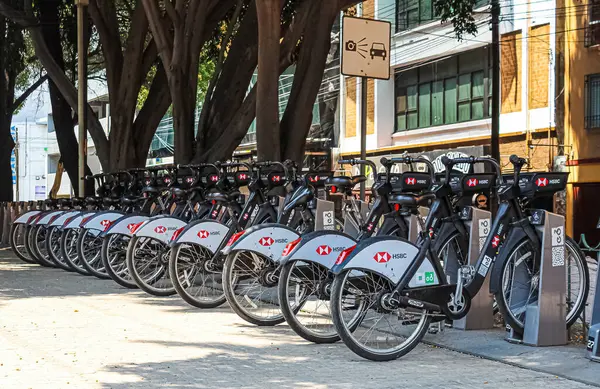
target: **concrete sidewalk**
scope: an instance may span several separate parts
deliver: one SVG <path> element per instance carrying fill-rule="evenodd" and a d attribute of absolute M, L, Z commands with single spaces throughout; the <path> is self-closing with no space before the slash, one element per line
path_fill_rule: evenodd
<path fill-rule="evenodd" d="M 427 345 L 420 346 L 404 358 L 390 363 L 374 363 L 359 358 L 340 343 L 332 345 L 314 345 L 301 340 L 285 325 L 268 328 L 260 328 L 247 324 L 225 307 L 213 310 L 198 310 L 187 305 L 176 296 L 169 298 L 155 298 L 138 291 L 125 290 L 112 282 L 22 263 L 9 252 L 3 249 L 0 253 L 0 389 L 40 388 L 114 389 L 189 388 L 449 388 L 463 389 L 487 387 L 491 388 L 566 389 L 592 388 L 591 386 L 554 375 L 525 369 Z"/>

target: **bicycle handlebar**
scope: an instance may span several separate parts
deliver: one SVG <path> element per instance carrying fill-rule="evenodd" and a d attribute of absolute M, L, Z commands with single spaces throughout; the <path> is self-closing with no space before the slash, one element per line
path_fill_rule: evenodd
<path fill-rule="evenodd" d="M 366 165 L 370 166 L 373 170 L 373 172 L 376 172 L 377 170 L 376 164 L 373 161 L 356 159 L 351 159 L 349 160 L 340 160 L 339 159 L 338 164 L 342 165 L 347 164 L 354 166 L 355 165 Z"/>
<path fill-rule="evenodd" d="M 498 182 L 501 182 L 502 176 L 500 164 L 494 158 L 488 157 L 476 157 L 472 156 L 468 157 L 450 158 L 446 156 L 442 156 L 441 161 L 446 167 L 446 177 L 447 183 L 453 166 L 457 164 L 468 164 L 473 165 L 479 163 L 485 164 L 486 163 L 492 165 L 492 166 L 496 172 Z"/>
<path fill-rule="evenodd" d="M 386 166 L 386 169 L 390 169 L 392 165 L 397 164 L 406 164 L 411 165 L 415 163 L 422 163 L 427 165 L 429 174 L 430 174 L 432 184 L 435 180 L 435 169 L 432 163 L 427 159 L 423 157 L 419 157 L 415 158 L 408 156 L 400 157 L 389 158 L 383 157 L 380 161 L 383 166 Z"/>

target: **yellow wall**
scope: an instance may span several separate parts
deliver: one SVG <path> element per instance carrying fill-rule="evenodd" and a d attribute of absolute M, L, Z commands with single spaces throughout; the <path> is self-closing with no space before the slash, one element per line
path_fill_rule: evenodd
<path fill-rule="evenodd" d="M 561 14 L 557 20 L 557 29 L 558 33 L 556 37 L 559 48 L 558 53 L 563 55 L 565 68 L 564 74 L 565 78 L 564 100 L 565 112 L 564 126 L 565 130 L 565 145 L 572 146 L 565 149 L 565 153 L 570 155 L 569 159 L 574 161 L 600 157 L 600 130 L 589 131 L 584 128 L 585 112 L 585 75 L 600 73 L 600 56 L 599 47 L 585 47 L 585 34 L 589 19 L 587 9 L 586 12 L 572 12 L 565 14 Z M 570 183 L 600 182 L 600 164 L 588 164 L 569 167 L 570 174 L 569 179 Z M 570 184 L 567 193 L 567 231 L 572 233 L 573 211 L 573 188 Z M 561 0 L 557 3 L 557 7 L 566 7 L 563 9 L 581 8 L 582 4 L 578 1 L 568 0 Z M 561 26 L 562 19 L 564 17 L 564 26 Z"/>

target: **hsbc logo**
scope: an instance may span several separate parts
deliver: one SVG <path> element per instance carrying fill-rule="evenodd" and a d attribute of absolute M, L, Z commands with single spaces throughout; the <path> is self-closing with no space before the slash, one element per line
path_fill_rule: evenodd
<path fill-rule="evenodd" d="M 217 182 L 219 178 L 217 175 L 213 175 L 211 176 L 210 177 L 210 181 L 215 182 Z"/>
<path fill-rule="evenodd" d="M 472 187 L 474 187 L 478 185 L 479 181 L 475 178 L 470 178 L 472 179 L 468 179 L 467 186 Z"/>
<path fill-rule="evenodd" d="M 492 244 L 493 247 L 496 248 L 499 246 L 500 240 L 499 236 L 497 235 L 493 237 Z"/>
<path fill-rule="evenodd" d="M 109 220 L 104 220 L 99 224 L 105 228 L 109 226 L 111 223 L 111 221 Z"/>
<path fill-rule="evenodd" d="M 392 257 L 389 253 L 385 252 L 379 252 L 375 254 L 374 259 L 376 262 L 381 263 L 385 263 L 389 262 L 392 258 Z"/>
<path fill-rule="evenodd" d="M 157 226 L 154 230 L 155 232 L 159 234 L 163 234 L 167 232 L 167 228 L 163 226 Z"/>
<path fill-rule="evenodd" d="M 317 254 L 322 255 L 329 255 L 333 251 L 331 247 L 326 245 L 320 245 L 316 250 Z"/>
<path fill-rule="evenodd" d="M 549 184 L 560 184 L 561 182 L 561 180 L 559 179 L 551 179 L 553 180 L 549 180 Z"/>
<path fill-rule="evenodd" d="M 416 183 L 416 179 L 411 177 L 407 177 L 405 181 L 407 185 L 415 185 Z"/>
<path fill-rule="evenodd" d="M 538 178 L 536 181 L 536 186 L 541 187 L 546 187 L 548 184 L 548 179 L 546 178 Z"/>
<path fill-rule="evenodd" d="M 208 231 L 204 230 L 200 230 L 197 235 L 200 239 L 205 239 L 209 237 L 210 235 L 210 233 Z"/>
<path fill-rule="evenodd" d="M 131 223 L 127 225 L 127 228 L 130 232 L 131 230 L 132 232 L 133 228 L 134 230 L 137 224 L 133 223 Z"/>
<path fill-rule="evenodd" d="M 272 179 L 273 182 L 280 182 L 281 180 L 281 176 L 273 176 Z"/>
<path fill-rule="evenodd" d="M 268 247 L 274 244 L 275 242 L 275 240 L 273 238 L 269 237 L 264 237 L 259 240 L 259 244 L 265 247 Z"/>

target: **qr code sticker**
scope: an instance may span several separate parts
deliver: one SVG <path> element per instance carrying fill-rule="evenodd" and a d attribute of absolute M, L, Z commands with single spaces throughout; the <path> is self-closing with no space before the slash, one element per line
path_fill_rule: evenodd
<path fill-rule="evenodd" d="M 552 266 L 555 267 L 564 266 L 565 264 L 565 259 L 564 246 L 559 246 L 555 247 L 552 247 Z"/>

